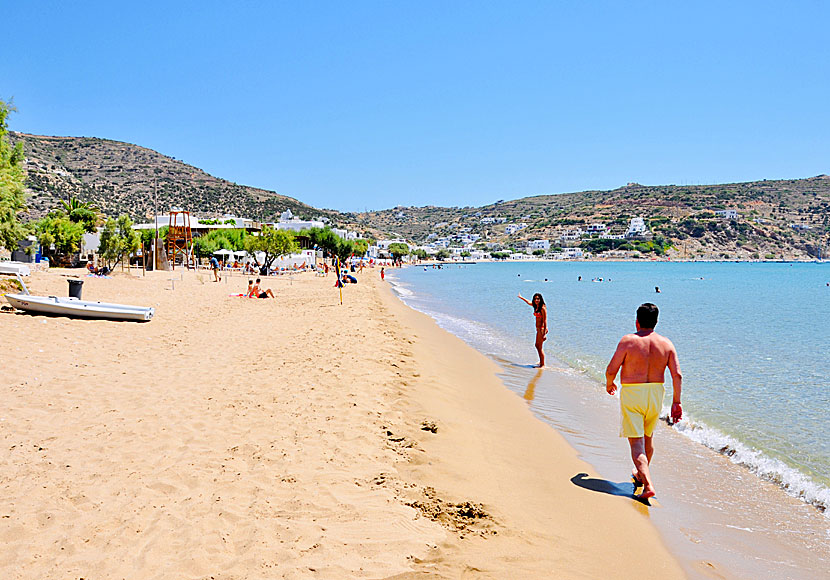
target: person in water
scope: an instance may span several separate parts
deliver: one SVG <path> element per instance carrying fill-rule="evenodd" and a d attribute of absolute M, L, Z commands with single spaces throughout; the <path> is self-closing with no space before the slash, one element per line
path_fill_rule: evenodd
<path fill-rule="evenodd" d="M 628 438 L 634 468 L 632 474 L 636 486 L 644 489 L 636 497 L 642 501 L 656 494 L 648 467 L 653 457 L 653 433 L 659 419 L 665 392 L 663 383 L 666 369 L 671 373 L 673 388 L 673 403 L 671 409 L 671 418 L 676 422 L 682 418 L 681 396 L 682 377 L 675 348 L 670 340 L 654 332 L 659 312 L 656 304 L 644 303 L 638 308 L 636 318 L 636 333 L 622 337 L 606 370 L 606 389 L 609 395 L 614 395 L 618 389 L 615 383 L 616 375 L 620 370 L 621 437 Z"/>
<path fill-rule="evenodd" d="M 536 337 L 535 344 L 539 357 L 539 363 L 538 368 L 543 368 L 545 365 L 545 357 L 543 349 L 543 344 L 546 338 L 548 332 L 547 323 L 547 312 L 544 300 L 540 293 L 535 293 L 531 301 L 529 301 L 520 294 L 518 296 L 521 300 L 533 307 L 536 321 Z"/>

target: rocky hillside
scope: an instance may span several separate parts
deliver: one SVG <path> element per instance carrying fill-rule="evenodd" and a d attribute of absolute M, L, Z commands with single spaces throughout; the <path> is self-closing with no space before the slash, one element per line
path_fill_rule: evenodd
<path fill-rule="evenodd" d="M 97 138 L 77 137 L 53 137 L 11 133 L 11 141 L 23 140 L 26 159 L 29 217 L 33 219 L 40 217 L 59 204 L 59 200 L 72 196 L 97 205 L 105 215 L 129 214 L 134 219 L 143 221 L 153 215 L 154 191 L 157 187 L 159 212 L 165 212 L 175 206 L 204 215 L 232 214 L 267 221 L 274 219 L 288 208 L 296 215 L 304 217 L 323 215 L 331 217 L 337 213 L 314 208 L 295 199 L 274 192 L 238 184 L 214 177 L 197 168 L 149 149 L 132 144 Z"/>
<path fill-rule="evenodd" d="M 422 242 L 464 231 L 481 236 L 480 242 L 498 243 L 507 248 L 520 246 L 527 240 L 548 239 L 556 246 L 563 231 L 599 223 L 606 224 L 612 233 L 624 234 L 631 217 L 643 216 L 656 240 L 664 242 L 670 256 L 741 259 L 776 258 L 807 258 L 816 256 L 821 245 L 830 243 L 830 176 L 822 175 L 813 178 L 699 186 L 646 186 L 633 183 L 611 191 L 595 191 L 530 197 L 478 207 L 453 208 L 427 207 L 402 207 L 347 216 L 362 227 L 394 232 L 402 237 Z M 737 209 L 738 219 L 727 219 L 715 215 L 716 210 Z M 526 228 L 510 235 L 505 232 L 508 225 L 527 223 Z M 488 223 L 488 218 L 496 218 L 498 223 Z"/>
<path fill-rule="evenodd" d="M 552 246 L 579 245 L 595 251 L 599 242 L 586 237 L 576 242 L 559 242 L 563 232 L 597 223 L 605 224 L 613 235 L 624 233 L 631 217 L 643 216 L 654 239 L 647 244 L 628 244 L 628 249 L 644 254 L 665 252 L 672 257 L 727 259 L 810 258 L 830 251 L 830 177 L 823 175 L 812 178 L 698 186 L 646 186 L 634 183 L 614 190 L 535 196 L 478 207 L 404 207 L 364 213 L 344 213 L 316 209 L 291 197 L 219 179 L 181 161 L 139 146 L 105 139 L 80 137 L 52 137 L 12 133 L 12 141 L 23 140 L 27 162 L 29 219 L 38 218 L 72 195 L 95 204 L 107 215 L 129 214 L 138 221 L 152 217 L 154 188 L 158 190 L 158 208 L 162 212 L 176 206 L 207 217 L 229 213 L 269 222 L 286 209 L 303 218 L 326 216 L 333 224 L 357 230 L 370 237 L 401 237 L 420 244 L 446 237 L 458 245 L 458 233 L 478 234 L 477 248 L 521 249 L 529 240 L 549 239 Z M 737 210 L 737 220 L 715 215 L 716 210 Z M 526 223 L 526 228 L 507 234 L 507 227 Z"/>

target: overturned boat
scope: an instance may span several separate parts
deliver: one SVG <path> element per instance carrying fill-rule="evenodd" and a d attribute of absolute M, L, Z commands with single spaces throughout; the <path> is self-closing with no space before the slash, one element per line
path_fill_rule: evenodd
<path fill-rule="evenodd" d="M 129 305 L 87 301 L 72 297 L 36 296 L 25 294 L 5 294 L 7 301 L 15 308 L 23 311 L 55 315 L 116 320 L 150 321 L 154 314 L 154 308 Z"/>

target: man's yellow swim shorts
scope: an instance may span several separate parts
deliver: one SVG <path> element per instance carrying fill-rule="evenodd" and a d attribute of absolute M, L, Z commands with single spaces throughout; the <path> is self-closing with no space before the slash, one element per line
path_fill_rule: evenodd
<path fill-rule="evenodd" d="M 621 426 L 620 437 L 635 438 L 652 435 L 660 416 L 665 392 L 663 383 L 637 383 L 633 384 L 622 384 L 620 392 L 621 416 Z"/>

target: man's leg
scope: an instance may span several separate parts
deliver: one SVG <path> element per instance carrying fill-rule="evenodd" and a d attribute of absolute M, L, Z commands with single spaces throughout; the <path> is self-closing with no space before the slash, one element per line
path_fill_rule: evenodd
<path fill-rule="evenodd" d="M 649 465 L 652 459 L 654 451 L 653 444 L 653 436 L 646 435 L 644 438 L 644 442 L 645 452 L 647 457 L 647 461 Z"/>
<path fill-rule="evenodd" d="M 643 492 L 636 497 L 641 499 L 645 499 L 655 496 L 655 491 L 650 477 L 649 464 L 649 455 L 647 455 L 645 437 L 639 437 L 637 438 L 628 438 L 631 450 L 631 456 L 635 467 L 637 471 L 637 476 L 639 480 L 643 485 Z M 652 437 L 648 437 L 650 448 Z"/>

